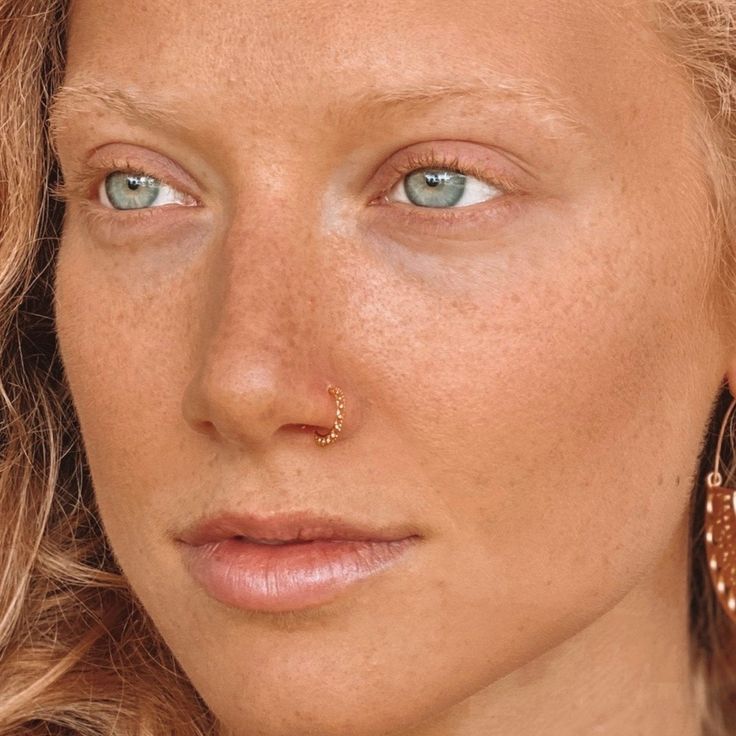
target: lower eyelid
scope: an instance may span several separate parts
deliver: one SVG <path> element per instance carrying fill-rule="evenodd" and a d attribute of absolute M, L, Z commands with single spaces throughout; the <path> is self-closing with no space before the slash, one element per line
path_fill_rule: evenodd
<path fill-rule="evenodd" d="M 209 228 L 213 222 L 202 206 L 184 210 L 180 205 L 163 205 L 158 207 L 133 210 L 118 210 L 107 208 L 89 198 L 74 203 L 79 220 L 88 231 L 93 242 L 106 246 L 123 246 L 134 242 L 140 244 L 166 243 L 186 237 L 194 231 L 201 232 L 202 227 Z"/>
<path fill-rule="evenodd" d="M 144 208 L 123 210 L 125 209 L 119 209 L 99 203 L 94 200 L 81 201 L 80 205 L 85 216 L 93 221 L 102 223 L 119 222 L 130 224 L 149 218 L 154 214 L 153 210 L 161 208 Z"/>
<path fill-rule="evenodd" d="M 372 214 L 388 221 L 394 220 L 395 226 L 404 226 L 417 230 L 425 229 L 429 234 L 452 233 L 462 234 L 465 229 L 472 229 L 476 227 L 492 227 L 501 223 L 523 204 L 524 196 L 504 193 L 479 203 L 458 207 L 438 208 L 424 207 L 386 200 L 370 202 Z"/>

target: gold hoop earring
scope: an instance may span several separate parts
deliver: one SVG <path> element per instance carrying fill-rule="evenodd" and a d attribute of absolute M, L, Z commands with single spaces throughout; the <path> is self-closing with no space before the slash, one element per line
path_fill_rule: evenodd
<path fill-rule="evenodd" d="M 707 474 L 706 481 L 705 546 L 710 577 L 721 605 L 731 620 L 736 624 L 736 489 L 727 488 L 722 485 L 723 479 L 719 470 L 721 448 L 726 425 L 736 404 L 735 398 L 725 413 L 721 426 L 717 444 L 713 471 Z"/>
<path fill-rule="evenodd" d="M 338 387 L 332 385 L 328 387 L 328 391 L 336 400 L 336 418 L 330 431 L 326 434 L 321 434 L 315 430 L 314 435 L 314 439 L 319 446 L 324 447 L 336 441 L 343 426 L 344 410 L 345 405 L 343 391 Z"/>

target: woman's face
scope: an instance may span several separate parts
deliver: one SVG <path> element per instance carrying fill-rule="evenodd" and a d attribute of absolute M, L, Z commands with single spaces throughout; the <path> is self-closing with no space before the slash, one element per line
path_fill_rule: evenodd
<path fill-rule="evenodd" d="M 499 680 L 595 626 L 659 575 L 684 595 L 687 504 L 703 427 L 728 358 L 704 308 L 707 193 L 688 86 L 634 7 L 558 0 L 466 0 L 463 5 L 389 0 L 369 3 L 239 0 L 152 3 L 75 1 L 71 18 L 66 86 L 54 111 L 59 156 L 70 191 L 58 264 L 56 306 L 60 345 L 81 425 L 102 520 L 124 573 L 197 689 L 226 727 L 239 734 L 379 734 L 438 724 L 471 716 L 461 703 L 474 694 L 506 715 Z M 193 577 L 180 536 L 193 522 L 225 512 L 270 516 L 284 511 L 336 515 L 358 525 L 410 527 L 418 538 L 386 567 L 330 595 L 302 604 L 271 590 L 262 607 L 222 602 Z M 345 392 L 344 426 L 337 442 L 320 449 L 311 436 L 332 426 L 336 407 L 329 383 Z"/>

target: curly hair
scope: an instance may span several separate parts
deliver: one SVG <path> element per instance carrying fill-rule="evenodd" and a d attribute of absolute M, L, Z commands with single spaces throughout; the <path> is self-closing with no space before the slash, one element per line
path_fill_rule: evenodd
<path fill-rule="evenodd" d="M 60 175 L 49 136 L 47 115 L 55 91 L 63 78 L 68 0 L 0 0 L 0 355 L 0 590 L 0 736 L 55 734 L 145 736 L 217 734 L 217 722 L 171 653 L 122 573 L 100 523 L 78 423 L 60 357 L 54 327 L 53 296 L 55 259 L 63 216 L 63 204 L 54 197 Z M 693 100 L 702 120 L 702 144 L 711 184 L 714 248 L 709 255 L 718 286 L 713 300 L 714 316 L 736 301 L 736 0 L 656 0 L 657 28 L 692 84 Z M 730 398 L 726 385 L 714 405 L 701 450 L 700 471 L 690 498 L 690 660 L 704 736 L 736 734 L 736 631 L 719 604 L 709 580 L 703 545 L 704 476 L 720 421 Z M 733 432 L 724 460 L 734 474 Z"/>

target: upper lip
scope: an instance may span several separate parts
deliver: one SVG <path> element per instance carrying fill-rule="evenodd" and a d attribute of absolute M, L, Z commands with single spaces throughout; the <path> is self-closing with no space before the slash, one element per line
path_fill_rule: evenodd
<path fill-rule="evenodd" d="M 177 540 L 196 546 L 217 542 L 233 537 L 240 536 L 255 540 L 282 541 L 305 541 L 321 539 L 332 539 L 362 541 L 391 541 L 419 535 L 417 528 L 406 524 L 396 524 L 379 526 L 371 525 L 361 525 L 336 516 L 319 516 L 309 512 L 291 512 L 264 516 L 253 514 L 241 514 L 227 513 L 204 519 L 189 525 L 177 536 Z"/>

